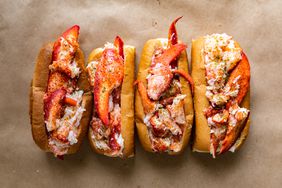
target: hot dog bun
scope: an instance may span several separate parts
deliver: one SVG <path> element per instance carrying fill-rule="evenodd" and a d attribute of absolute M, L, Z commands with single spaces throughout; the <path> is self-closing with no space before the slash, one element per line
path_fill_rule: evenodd
<path fill-rule="evenodd" d="M 133 105 L 134 99 L 134 89 L 133 82 L 134 84 L 135 56 L 135 47 L 127 45 L 124 45 L 124 76 L 122 84 L 121 93 L 121 134 L 124 141 L 124 148 L 122 152 L 122 158 L 134 157 L 134 103 Z M 93 50 L 90 54 L 88 59 L 88 63 L 94 60 L 99 61 L 103 52 L 103 48 L 98 48 Z M 100 154 L 104 154 L 106 152 L 96 147 L 95 143 L 91 136 L 93 134 L 93 130 L 89 127 L 88 137 L 91 147 L 94 151 Z"/>
<path fill-rule="evenodd" d="M 38 55 L 36 62 L 35 69 L 30 89 L 30 116 L 32 135 L 35 142 L 41 149 L 47 152 L 50 152 L 48 145 L 48 137 L 46 128 L 44 120 L 44 116 L 43 107 L 44 109 L 43 98 L 47 87 L 49 72 L 49 66 L 52 62 L 53 43 L 48 43 L 42 47 Z M 78 88 L 84 91 L 82 102 L 83 107 L 84 106 L 85 110 L 83 113 L 80 123 L 78 136 L 77 138 L 78 142 L 69 148 L 67 154 L 71 154 L 77 152 L 87 131 L 91 115 L 92 96 L 88 82 L 84 64 L 84 56 L 82 50 L 78 49 L 75 55 L 75 59 L 81 71 L 77 84 Z"/>
<path fill-rule="evenodd" d="M 187 95 L 184 101 L 184 107 L 186 122 L 186 126 L 184 130 L 182 139 L 181 148 L 179 152 L 169 152 L 170 155 L 175 155 L 181 153 L 188 143 L 190 136 L 192 128 L 194 112 L 193 111 L 193 106 L 191 90 L 188 82 L 184 78 L 180 77 L 180 80 L 182 93 Z M 166 41 L 167 43 L 167 39 L 161 38 L 156 39 L 152 39 L 146 42 L 143 49 L 140 62 L 138 71 L 137 80 L 142 81 L 140 82 L 146 83 L 146 76 L 147 78 L 149 68 L 151 64 L 151 60 L 155 49 L 163 46 L 163 42 Z M 138 132 L 139 139 L 143 147 L 146 151 L 153 152 L 150 139 L 149 140 L 149 135 L 147 127 L 144 123 L 144 118 L 145 116 L 140 95 L 137 89 L 135 92 L 136 99 L 135 97 L 135 119 Z M 178 69 L 184 71 L 188 74 L 188 61 L 186 51 L 183 51 L 179 57 L 178 62 Z"/>
<path fill-rule="evenodd" d="M 193 151 L 199 152 L 210 153 L 210 129 L 208 125 L 207 120 L 204 114 L 204 110 L 209 107 L 209 102 L 206 96 L 206 86 L 205 69 L 205 65 L 202 53 L 204 43 L 204 39 L 205 38 L 201 37 L 192 41 L 192 77 L 194 81 L 195 86 L 194 93 L 194 101 L 195 115 L 196 113 L 195 120 L 195 133 L 193 145 Z M 246 122 L 246 124 L 239 137 L 234 145 L 234 151 L 238 149 L 244 142 L 248 134 L 249 129 L 250 125 L 250 115 Z M 245 108 L 250 109 L 250 90 L 243 100 L 240 106 Z M 234 45 L 239 47 L 238 42 Z"/>

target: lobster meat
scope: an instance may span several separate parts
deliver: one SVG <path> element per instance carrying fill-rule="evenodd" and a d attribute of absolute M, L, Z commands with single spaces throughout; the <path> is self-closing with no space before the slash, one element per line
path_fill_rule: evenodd
<path fill-rule="evenodd" d="M 93 90 L 94 96 L 94 105 L 98 116 L 101 120 L 104 125 L 108 126 L 110 122 L 109 121 L 109 99 L 110 95 L 114 89 L 119 87 L 122 83 L 124 75 L 124 65 L 123 42 L 118 35 L 115 40 L 114 45 L 110 45 L 106 46 L 102 54 L 100 62 L 97 67 L 95 74 L 95 82 Z"/>

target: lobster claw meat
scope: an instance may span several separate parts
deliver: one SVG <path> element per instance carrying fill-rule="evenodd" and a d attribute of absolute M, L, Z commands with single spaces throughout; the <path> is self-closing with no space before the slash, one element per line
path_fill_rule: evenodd
<path fill-rule="evenodd" d="M 44 97 L 44 117 L 46 124 L 46 125 L 48 132 L 55 130 L 57 128 L 56 125 L 56 120 L 59 119 L 60 119 L 64 109 L 64 101 L 66 94 L 66 90 L 61 88 L 55 91 Z"/>
<path fill-rule="evenodd" d="M 152 68 L 156 66 L 159 63 L 165 66 L 169 66 L 171 62 L 179 56 L 181 52 L 187 48 L 187 46 L 186 45 L 181 43 L 182 44 L 179 44 L 171 45 L 169 48 L 165 49 L 161 55 L 154 58 L 151 66 Z"/>
<path fill-rule="evenodd" d="M 67 50 L 65 49 L 70 47 L 70 46 L 74 47 L 78 47 L 78 38 L 80 26 L 76 25 L 70 28 L 62 34 L 63 35 L 59 38 L 57 40 L 54 44 L 53 49 L 53 61 L 56 61 L 63 58 L 61 58 L 62 56 L 65 57 L 61 54 L 62 50 Z M 66 40 L 64 44 L 62 41 L 62 40 Z M 73 55 L 74 53 L 75 52 L 71 53 L 71 50 L 69 53 L 70 53 Z"/>
<path fill-rule="evenodd" d="M 148 95 L 151 99 L 156 100 L 158 100 L 163 92 L 168 88 L 172 80 L 173 76 L 173 74 L 171 68 L 173 68 L 177 67 L 177 62 L 178 62 L 176 58 L 180 55 L 182 51 L 186 49 L 187 46 L 184 44 L 178 44 L 178 40 L 177 33 L 175 25 L 179 19 L 183 17 L 179 17 L 173 21 L 169 29 L 168 40 L 168 47 L 165 49 L 160 50 L 160 54 L 156 55 L 158 56 L 153 56 L 150 69 L 150 75 L 147 79 L 148 83 Z"/>
<path fill-rule="evenodd" d="M 73 26 L 63 33 L 62 36 L 63 37 L 73 46 L 77 46 L 78 44 L 78 39 L 80 27 L 77 25 L 75 25 Z"/>
<path fill-rule="evenodd" d="M 148 95 L 151 99 L 156 100 L 158 100 L 163 92 L 168 88 L 170 84 L 173 77 L 172 71 L 171 70 L 169 66 L 164 66 L 160 64 L 161 65 L 150 70 L 151 75 L 148 78 Z"/>
<path fill-rule="evenodd" d="M 241 60 L 233 70 L 231 73 L 227 83 L 227 85 L 231 86 L 234 80 L 240 76 L 238 80 L 238 83 L 240 87 L 237 96 L 234 101 L 237 101 L 238 104 L 240 104 L 247 93 L 249 88 L 250 80 L 250 65 L 246 55 L 242 51 L 242 58 Z M 232 105 L 232 101 L 227 102 L 227 109 Z"/>
<path fill-rule="evenodd" d="M 119 55 L 121 47 L 110 46 L 106 46 L 104 50 L 99 64 L 97 65 L 97 69 L 95 73 L 94 97 L 94 104 L 97 114 L 101 120 L 104 125 L 109 125 L 109 98 L 112 91 L 116 88 L 120 86 L 123 80 L 124 73 L 124 69 L 123 58 Z M 122 44 L 122 42 L 116 42 L 117 45 Z M 121 38 L 115 40 L 121 40 Z"/>
<path fill-rule="evenodd" d="M 169 48 L 164 50 L 164 51 L 160 56 L 153 58 L 152 64 L 150 68 L 150 74 L 151 72 L 150 78 L 149 76 L 147 80 L 148 82 L 148 95 L 151 99 L 156 100 L 158 100 L 163 92 L 168 88 L 170 84 L 173 77 L 173 75 L 170 66 L 169 66 L 172 61 L 179 56 L 182 51 L 186 49 L 186 45 L 182 44 L 175 44 L 177 45 L 173 45 Z"/>
<path fill-rule="evenodd" d="M 63 33 L 61 37 L 57 39 L 58 40 L 54 43 L 53 50 L 52 59 L 53 63 L 50 66 L 51 71 L 58 71 L 64 73 L 72 78 L 76 76 L 71 72 L 73 71 L 71 67 L 69 66 L 71 66 L 73 62 L 72 61 L 77 50 L 78 46 L 78 44 L 79 26 L 75 25 Z"/>

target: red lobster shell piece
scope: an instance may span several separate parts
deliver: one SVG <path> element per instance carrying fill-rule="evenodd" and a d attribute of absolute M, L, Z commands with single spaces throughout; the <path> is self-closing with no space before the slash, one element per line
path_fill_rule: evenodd
<path fill-rule="evenodd" d="M 124 53 L 123 48 L 124 44 L 122 40 L 119 36 L 116 36 L 114 43 L 114 45 L 118 50 L 119 55 L 124 59 Z"/>
<path fill-rule="evenodd" d="M 175 26 L 178 20 L 180 20 L 182 17 L 183 16 L 176 18 L 172 23 L 170 26 L 168 36 L 168 47 L 169 47 L 178 43 L 178 36 L 177 31 Z M 174 60 L 170 63 L 171 68 L 173 68 L 173 69 L 177 67 L 178 66 L 178 62 L 176 59 Z"/>
<path fill-rule="evenodd" d="M 178 43 L 178 38 L 177 31 L 175 25 L 176 24 L 178 20 L 180 20 L 183 16 L 176 18 L 172 23 L 169 29 L 168 40 L 168 47 L 169 47 Z"/>
<path fill-rule="evenodd" d="M 111 93 L 114 89 L 118 87 L 122 84 L 124 73 L 124 65 L 122 56 L 120 55 L 123 50 L 123 43 L 119 37 L 116 37 L 115 44 L 116 46 L 109 47 L 105 47 L 100 62 L 97 66 L 97 70 L 95 74 L 94 97 L 94 104 L 97 114 L 101 120 L 104 125 L 109 125 L 109 97 Z"/>

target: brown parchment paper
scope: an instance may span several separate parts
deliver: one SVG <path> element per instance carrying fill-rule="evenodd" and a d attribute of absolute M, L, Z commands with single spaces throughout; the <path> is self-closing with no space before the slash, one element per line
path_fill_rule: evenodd
<path fill-rule="evenodd" d="M 205 187 L 209 188 L 218 187 L 281 187 L 282 179 L 282 82 L 282 36 L 282 1 L 251 0 L 247 1 L 234 0 L 210 1 L 167 1 L 163 0 L 153 1 L 89 1 L 51 1 L 21 0 L 17 1 L 1 0 L 0 5 L 0 145 L 0 187 L 139 187 Z M 68 156 L 62 161 L 55 158 L 50 154 L 42 152 L 35 144 L 32 139 L 28 115 L 29 101 L 29 86 L 33 74 L 35 60 L 42 44 L 54 40 L 67 28 L 75 24 L 81 25 L 80 45 L 86 56 L 90 53 L 92 49 L 103 45 L 107 41 L 112 41 L 117 34 L 121 36 L 126 44 L 136 46 L 136 68 L 144 44 L 147 39 L 167 36 L 168 28 L 172 20 L 181 15 L 185 16 L 177 25 L 180 40 L 188 44 L 188 56 L 191 63 L 190 49 L 191 40 L 203 35 L 218 32 L 225 32 L 233 36 L 241 45 L 248 57 L 251 64 L 251 110 L 252 116 L 249 136 L 240 151 L 234 154 L 229 153 L 214 160 L 207 154 L 192 153 L 189 146 L 181 156 L 171 156 L 151 154 L 144 151 L 136 138 L 136 154 L 134 159 L 125 160 L 108 158 L 94 153 L 85 138 L 81 149 L 76 155 Z"/>

